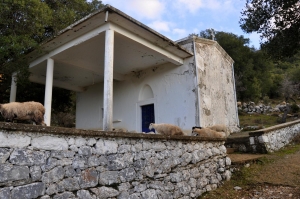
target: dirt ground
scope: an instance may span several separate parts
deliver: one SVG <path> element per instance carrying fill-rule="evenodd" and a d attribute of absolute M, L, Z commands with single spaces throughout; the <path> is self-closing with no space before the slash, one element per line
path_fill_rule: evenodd
<path fill-rule="evenodd" d="M 231 180 L 225 183 L 219 188 L 200 197 L 202 199 L 248 199 L 300 199 L 300 144 L 290 146 L 283 150 L 272 154 L 269 154 L 253 163 L 247 164 L 243 164 L 233 175 Z"/>

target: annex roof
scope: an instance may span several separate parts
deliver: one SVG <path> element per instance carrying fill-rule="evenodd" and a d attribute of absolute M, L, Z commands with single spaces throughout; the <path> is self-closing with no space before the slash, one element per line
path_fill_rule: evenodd
<path fill-rule="evenodd" d="M 47 63 L 47 59 L 50 58 L 54 60 L 54 70 L 53 85 L 59 87 L 80 92 L 85 90 L 85 88 L 96 83 L 103 81 L 104 71 L 105 30 L 114 29 L 114 79 L 118 81 L 124 80 L 125 76 L 133 71 L 137 71 L 167 63 L 172 63 L 175 67 L 183 64 L 184 59 L 193 55 L 192 53 L 185 49 L 180 45 L 117 9 L 109 5 L 105 5 L 102 9 L 91 14 L 78 21 L 59 32 L 56 36 L 41 45 L 41 48 L 32 52 L 28 55 L 30 62 L 29 69 L 31 73 L 30 80 L 34 82 L 45 84 Z"/>

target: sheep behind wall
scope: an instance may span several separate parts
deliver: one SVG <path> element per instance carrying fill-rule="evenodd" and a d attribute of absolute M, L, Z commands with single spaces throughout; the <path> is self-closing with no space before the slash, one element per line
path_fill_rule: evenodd
<path fill-rule="evenodd" d="M 171 135 L 184 135 L 184 134 L 181 129 L 177 126 L 169 124 L 162 123 L 160 124 L 151 123 L 149 126 L 150 131 L 151 129 L 155 129 L 158 134 Z"/>
<path fill-rule="evenodd" d="M 227 138 L 230 134 L 230 131 L 225 125 L 217 124 L 212 126 L 207 127 L 205 127 L 215 131 L 220 132 L 224 132 L 226 135 Z"/>
<path fill-rule="evenodd" d="M 41 103 L 32 101 L 30 102 L 22 102 L 24 103 L 17 102 L 13 102 L 4 104 L 0 104 L 0 111 L 4 119 L 7 121 L 13 122 L 13 120 L 30 120 L 34 122 L 38 125 L 44 125 L 45 127 L 44 119 L 45 109 L 43 105 Z"/>
<path fill-rule="evenodd" d="M 225 132 L 220 132 L 213 130 L 209 128 L 194 128 L 192 134 L 192 136 L 208 137 L 211 138 L 225 138 L 226 136 Z"/>

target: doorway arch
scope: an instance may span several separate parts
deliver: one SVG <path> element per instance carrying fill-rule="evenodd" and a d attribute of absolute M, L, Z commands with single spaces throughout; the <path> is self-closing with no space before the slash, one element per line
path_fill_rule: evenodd
<path fill-rule="evenodd" d="M 145 84 L 141 89 L 139 93 L 139 100 L 137 104 L 137 129 L 138 131 L 147 132 L 145 133 L 150 132 L 149 127 L 150 123 L 155 123 L 155 113 L 154 98 L 154 94 L 152 88 L 147 84 Z"/>

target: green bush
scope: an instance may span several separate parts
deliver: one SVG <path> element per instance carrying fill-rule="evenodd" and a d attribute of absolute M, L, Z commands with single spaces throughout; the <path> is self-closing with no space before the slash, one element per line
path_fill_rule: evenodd
<path fill-rule="evenodd" d="M 264 96 L 263 98 L 263 102 L 266 106 L 267 105 L 270 103 L 270 98 L 268 96 Z"/>
<path fill-rule="evenodd" d="M 291 105 L 291 111 L 292 113 L 296 113 L 299 112 L 300 109 L 298 105 L 294 103 Z"/>

